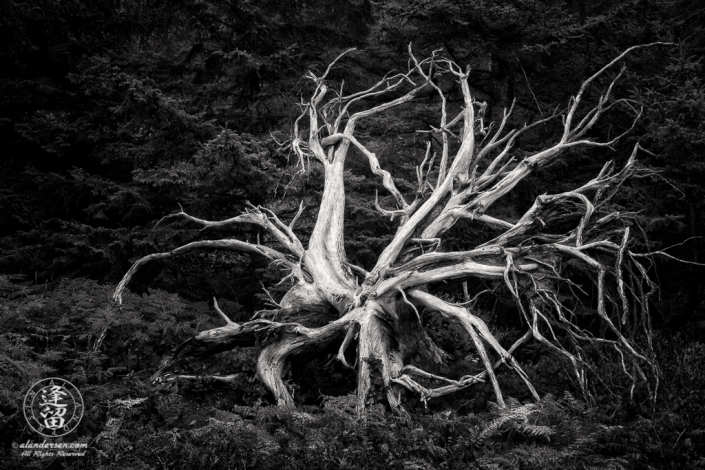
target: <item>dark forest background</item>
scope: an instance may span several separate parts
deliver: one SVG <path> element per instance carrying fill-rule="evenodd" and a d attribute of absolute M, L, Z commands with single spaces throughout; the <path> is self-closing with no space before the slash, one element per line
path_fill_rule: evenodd
<path fill-rule="evenodd" d="M 705 468 L 705 267 L 658 256 L 649 271 L 661 289 L 650 305 L 662 375 L 659 396 L 655 404 L 616 382 L 595 386 L 600 399 L 584 402 L 560 361 L 534 346 L 522 358 L 543 399 L 539 404 L 525 403 L 521 387 L 504 378 L 514 399 L 510 410 L 493 409 L 491 387 L 480 386 L 426 405 L 409 399 L 410 418 L 388 416 L 380 407 L 359 418 L 351 409 L 354 375 L 326 357 L 294 367 L 290 384 L 297 391 L 298 410 L 270 408 L 268 392 L 254 379 L 255 351 L 246 349 L 209 358 L 187 373 L 239 373 L 236 385 L 196 381 L 153 384 L 148 379 L 174 347 L 197 331 L 222 323 L 211 307 L 214 295 L 234 321 L 248 318 L 266 302 L 263 285 L 277 295 L 275 268 L 260 259 L 234 253 L 200 252 L 145 267 L 130 285 L 132 292 L 120 308 L 108 299 L 113 288 L 136 258 L 208 237 L 266 238 L 253 227 L 204 232 L 188 222 L 156 223 L 181 205 L 187 213 L 211 220 L 233 217 L 251 204 L 267 206 L 288 221 L 305 202 L 299 234 L 313 226 L 323 178 L 316 170 L 300 175 L 287 147 L 301 98 L 312 90 L 305 71 L 321 72 L 342 50 L 358 48 L 337 65 L 330 77 L 353 92 L 374 83 L 390 71 L 406 70 L 409 43 L 419 57 L 436 50 L 471 69 L 470 83 L 494 120 L 516 99 L 515 124 L 533 120 L 566 103 L 583 81 L 629 46 L 665 40 L 676 44 L 633 53 L 614 94 L 643 105 L 644 112 L 634 131 L 611 149 L 577 151 L 522 183 L 501 209 L 509 219 L 525 211 L 537 195 L 563 191 L 594 176 L 607 160 L 625 161 L 637 140 L 647 151 L 640 154 L 641 164 L 659 170 L 658 177 L 631 181 L 619 202 L 650 241 L 646 251 L 662 251 L 688 262 L 704 262 L 705 206 L 705 4 L 697 0 L 398 0 L 250 0 L 0 0 L 0 443 L 0 467 L 19 468 L 479 468 Z M 76 383 L 86 399 L 86 415 L 72 439 L 92 445 L 84 458 L 22 459 L 11 444 L 35 438 L 22 418 L 21 398 L 34 381 L 55 374 Z M 436 124 L 424 97 L 419 104 L 369 122 L 359 131 L 402 187 L 412 188 L 428 135 L 415 132 Z M 393 232 L 393 224 L 376 212 L 372 201 L 380 183 L 362 160 L 351 159 L 347 176 L 346 247 L 350 261 L 369 269 Z M 511 303 L 482 305 L 493 328 L 509 335 L 517 320 Z M 451 367 L 467 366 L 450 328 L 429 324 L 440 344 L 459 358 Z M 610 137 L 632 116 L 627 111 L 606 115 L 596 133 Z M 458 242 L 483 236 L 483 228 L 461 223 L 452 231 Z M 524 139 L 524 152 L 540 146 L 557 129 L 545 128 Z"/>

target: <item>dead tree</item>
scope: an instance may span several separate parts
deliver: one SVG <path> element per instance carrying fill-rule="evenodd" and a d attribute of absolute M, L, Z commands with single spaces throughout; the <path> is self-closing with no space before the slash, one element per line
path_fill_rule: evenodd
<path fill-rule="evenodd" d="M 497 126 L 486 126 L 481 112 L 485 105 L 475 100 L 468 82 L 469 71 L 436 54 L 420 62 L 410 51 L 408 71 L 384 78 L 366 90 L 346 95 L 341 88 L 332 93 L 327 78 L 334 64 L 350 51 L 340 55 L 320 77 L 307 73 L 316 88 L 294 125 L 291 145 L 302 171 L 319 164 L 326 175 L 321 204 L 307 247 L 293 230 L 302 210 L 287 225 L 267 208 L 255 207 L 229 220 L 207 221 L 182 212 L 174 214 L 206 227 L 246 224 L 258 226 L 277 242 L 274 248 L 232 239 L 193 242 L 167 253 L 152 254 L 134 263 L 113 294 L 118 303 L 131 277 L 145 263 L 202 248 L 234 250 L 260 255 L 284 267 L 292 286 L 271 312 L 289 318 L 330 315 L 328 323 L 319 327 L 259 318 L 238 325 L 217 308 L 227 325 L 202 332 L 182 345 L 155 377 L 193 356 L 194 351 L 222 350 L 251 345 L 266 338 L 257 362 L 258 376 L 281 406 L 294 401 L 281 376 L 289 360 L 310 351 L 337 351 L 337 360 L 357 370 L 357 398 L 361 410 L 368 402 L 374 376 L 381 378 L 381 392 L 392 409 L 401 410 L 400 399 L 403 389 L 420 394 L 424 401 L 490 380 L 500 407 L 505 405 L 495 371 L 503 363 L 519 376 L 534 397 L 539 396 L 513 353 L 531 338 L 567 360 L 580 386 L 585 387 L 590 352 L 596 346 L 610 353 L 633 382 L 653 382 L 655 369 L 647 300 L 655 288 L 642 261 L 644 255 L 635 252 L 629 215 L 611 210 L 610 201 L 626 179 L 643 173 L 636 164 L 637 144 L 624 167 L 608 162 L 594 178 L 571 191 L 537 197 L 532 207 L 516 220 L 503 220 L 492 214 L 493 206 L 535 171 L 563 157 L 570 148 L 611 147 L 630 130 L 607 141 L 597 141 L 588 134 L 598 120 L 613 107 L 623 104 L 634 111 L 634 124 L 641 114 L 628 100 L 612 98 L 613 87 L 624 71 L 623 67 L 594 103 L 584 106 L 585 91 L 629 53 L 643 46 L 629 48 L 585 81 L 566 107 L 532 124 L 510 129 L 511 106 Z M 440 118 L 435 133 L 441 158 L 434 159 L 430 143 L 417 169 L 418 187 L 413 201 L 409 201 L 396 186 L 393 176 L 380 166 L 378 158 L 356 136 L 356 125 L 372 116 L 414 101 L 421 93 L 438 95 Z M 378 201 L 370 202 L 383 214 L 399 222 L 396 232 L 369 272 L 348 262 L 344 248 L 345 164 L 350 155 L 362 155 L 396 202 L 396 208 L 383 209 Z M 527 331 L 511 347 L 502 346 L 471 305 L 450 303 L 431 293 L 429 286 L 449 280 L 461 281 L 478 277 L 503 286 L 515 303 Z M 420 352 L 442 363 L 445 355 L 425 331 L 419 314 L 422 310 L 456 321 L 476 350 L 485 371 L 456 378 L 444 377 L 412 365 L 410 359 Z M 606 333 L 599 337 L 578 325 L 573 305 L 557 292 L 582 288 L 565 276 L 566 264 L 579 264 L 594 288 L 594 314 Z M 467 251 L 444 251 L 443 239 L 448 231 L 460 218 L 497 229 L 496 237 Z M 563 124 L 560 136 L 543 149 L 516 159 L 515 144 L 523 133 L 551 119 Z M 429 75 L 432 67 L 458 83 L 464 104 L 458 115 L 448 116 L 447 95 Z M 569 230 L 555 233 L 548 229 L 557 221 L 575 220 Z M 355 362 L 345 352 L 356 344 Z"/>

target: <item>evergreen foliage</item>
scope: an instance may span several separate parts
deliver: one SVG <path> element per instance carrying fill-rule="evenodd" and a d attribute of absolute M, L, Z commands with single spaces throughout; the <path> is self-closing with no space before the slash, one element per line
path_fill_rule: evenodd
<path fill-rule="evenodd" d="M 391 69 L 404 70 L 408 43 L 422 54 L 439 48 L 456 62 L 471 65 L 470 85 L 488 104 L 488 119 L 496 118 L 515 99 L 519 124 L 550 113 L 599 65 L 627 46 L 655 41 L 676 41 L 677 52 L 658 50 L 632 60 L 620 93 L 645 109 L 625 147 L 638 141 L 649 153 L 641 162 L 660 172 L 625 188 L 612 209 L 633 213 L 634 232 L 642 227 L 644 247 L 702 264 L 705 229 L 705 90 L 703 70 L 705 12 L 697 0 L 562 1 L 314 0 L 303 2 L 199 0 L 158 1 L 110 0 L 4 0 L 0 22 L 0 344 L 0 468 L 520 468 L 705 468 L 705 371 L 703 367 L 705 319 L 705 268 L 661 257 L 648 269 L 660 280 L 660 297 L 652 297 L 662 389 L 655 405 L 629 397 L 629 385 L 618 378 L 618 358 L 609 356 L 602 371 L 605 384 L 593 384 L 596 401 L 588 405 L 574 398 L 579 392 L 561 362 L 530 345 L 521 360 L 543 398 L 537 403 L 524 402 L 526 392 L 517 378 L 498 377 L 511 396 L 506 409 L 492 407 L 490 384 L 433 404 L 413 403 L 411 417 L 390 416 L 379 407 L 357 416 L 343 381 L 351 374 L 325 356 L 292 366 L 306 379 L 286 381 L 296 392 L 297 410 L 269 408 L 267 390 L 254 378 L 258 346 L 221 354 L 183 371 L 196 377 L 226 368 L 236 376 L 229 384 L 205 379 L 152 383 L 149 379 L 180 343 L 202 330 L 223 325 L 208 302 L 215 295 L 232 321 L 247 320 L 270 300 L 262 285 L 279 301 L 287 285 L 275 286 L 277 268 L 243 254 L 214 252 L 192 253 L 142 270 L 122 307 L 108 300 L 114 286 L 135 259 L 214 235 L 270 243 L 256 227 L 201 229 L 193 222 L 162 218 L 180 209 L 214 221 L 262 204 L 289 222 L 304 201 L 297 228 L 305 244 L 321 200 L 322 174 L 315 170 L 303 175 L 285 150 L 290 128 L 311 85 L 300 79 L 309 69 L 317 73 L 348 46 L 359 49 L 330 76 L 353 92 L 364 89 Z M 87 459 L 22 459 L 10 444 L 35 438 L 25 426 L 20 403 L 31 383 L 51 375 L 63 376 L 79 387 L 86 401 L 86 413 L 74 439 L 91 444 Z M 358 130 L 385 167 L 395 167 L 396 187 L 414 199 L 417 158 L 431 138 L 417 129 L 429 129 L 430 102 L 371 120 Z M 361 159 L 346 174 L 346 248 L 349 262 L 369 270 L 388 241 L 393 225 L 368 203 L 382 187 Z M 522 183 L 497 215 L 514 221 L 539 194 L 560 192 L 595 173 L 616 154 L 606 149 L 589 155 L 576 150 L 571 165 L 553 164 Z M 503 344 L 516 340 L 516 305 L 479 297 L 475 304 Z M 451 373 L 478 360 L 460 344 L 450 323 L 420 315 L 437 344 L 453 355 L 445 371 Z M 452 229 L 449 250 L 492 237 L 492 229 L 459 223 Z M 627 115 L 618 112 L 591 131 L 602 139 L 625 127 Z M 527 152 L 561 129 L 548 125 L 524 136 Z M 454 301 L 462 300 L 462 285 L 446 285 L 441 294 Z M 460 91 L 451 89 L 449 110 L 462 107 Z M 392 208 L 393 199 L 380 193 L 380 205 Z M 575 312 L 594 307 L 581 297 Z M 574 266 L 575 279 L 586 275 Z"/>

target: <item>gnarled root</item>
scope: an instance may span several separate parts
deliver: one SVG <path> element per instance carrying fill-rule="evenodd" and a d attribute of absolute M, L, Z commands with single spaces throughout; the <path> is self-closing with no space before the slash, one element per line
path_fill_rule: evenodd
<path fill-rule="evenodd" d="M 319 328 L 298 330 L 293 334 L 286 334 L 279 340 L 265 347 L 260 354 L 257 361 L 257 376 L 273 395 L 277 405 L 284 405 L 293 404 L 293 399 L 282 379 L 286 364 L 292 357 L 313 350 L 320 351 L 335 350 L 337 341 L 341 340 L 345 334 L 346 328 L 350 320 L 348 317 Z"/>
<path fill-rule="evenodd" d="M 388 316 L 391 312 L 385 312 L 380 305 L 374 302 L 368 302 L 362 311 L 359 323 L 360 327 L 358 349 L 358 384 L 357 388 L 358 410 L 365 408 L 375 377 L 381 378 L 381 384 L 386 394 L 387 401 L 393 410 L 397 411 L 401 410 L 399 393 L 392 388 L 392 379 L 398 376 L 403 366 L 401 353 L 393 338 Z"/>

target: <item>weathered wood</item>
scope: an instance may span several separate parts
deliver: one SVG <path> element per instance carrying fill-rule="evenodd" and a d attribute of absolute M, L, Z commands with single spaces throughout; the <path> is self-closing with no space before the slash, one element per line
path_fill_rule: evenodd
<path fill-rule="evenodd" d="M 513 104 L 493 133 L 484 122 L 485 103 L 477 102 L 468 83 L 468 71 L 437 54 L 419 62 L 410 50 L 409 71 L 384 78 L 366 90 L 348 95 L 341 91 L 328 99 L 330 65 L 321 77 L 308 73 L 316 88 L 294 124 L 293 149 L 303 172 L 311 161 L 322 167 L 325 179 L 319 212 L 308 244 L 305 248 L 292 229 L 302 209 L 287 226 L 269 209 L 252 206 L 247 213 L 221 221 L 206 221 L 181 211 L 165 218 L 185 218 L 206 228 L 241 223 L 256 224 L 269 233 L 288 253 L 237 240 L 197 241 L 171 251 L 146 256 L 133 265 L 114 292 L 117 302 L 135 272 L 145 263 L 202 248 L 237 250 L 265 257 L 284 266 L 293 285 L 271 313 L 293 319 L 314 315 L 328 320 L 322 327 L 260 319 L 235 324 L 215 305 L 227 325 L 202 332 L 180 346 L 169 363 L 155 373 L 155 378 L 191 359 L 242 346 L 263 345 L 257 363 L 257 375 L 281 406 L 296 401 L 282 379 L 288 360 L 313 351 L 333 352 L 344 365 L 357 368 L 358 407 L 364 409 L 374 392 L 401 413 L 401 388 L 417 392 L 425 400 L 463 389 L 489 378 L 500 406 L 505 406 L 495 369 L 504 362 L 522 379 L 535 399 L 539 396 L 512 353 L 531 337 L 571 362 L 580 385 L 585 386 L 585 364 L 581 343 L 609 347 L 622 357 L 624 372 L 635 380 L 646 376 L 642 369 L 654 368 L 653 350 L 640 348 L 628 334 L 628 308 L 639 308 L 648 317 L 645 283 L 651 288 L 646 271 L 629 248 L 632 233 L 625 215 L 609 210 L 609 200 L 628 177 L 644 173 L 636 165 L 637 144 L 626 165 L 617 173 L 609 162 L 593 180 L 569 192 L 539 196 L 532 207 L 516 221 L 498 219 L 486 212 L 536 170 L 560 158 L 569 147 L 608 147 L 629 131 L 603 143 L 585 137 L 601 116 L 623 100 L 611 100 L 611 92 L 620 72 L 592 107 L 583 108 L 583 96 L 588 86 L 630 52 L 653 45 L 631 47 L 587 80 L 565 109 L 535 123 L 510 129 Z M 440 133 L 441 154 L 435 184 L 430 180 L 435 160 L 430 143 L 417 169 L 418 189 L 414 202 L 408 203 L 391 174 L 355 134 L 356 123 L 414 100 L 423 89 L 439 95 L 440 123 L 429 132 Z M 348 264 L 344 247 L 345 167 L 350 147 L 358 150 L 396 202 L 396 209 L 384 209 L 374 202 L 381 213 L 399 221 L 396 232 L 370 272 Z M 463 281 L 473 278 L 485 279 L 508 292 L 528 326 L 526 332 L 508 351 L 498 342 L 484 322 L 463 304 L 452 304 L 428 292 L 429 287 L 448 281 Z M 485 372 L 453 379 L 409 365 L 410 358 L 423 349 L 437 362 L 448 356 L 430 340 L 420 319 L 423 311 L 457 321 L 479 355 Z M 559 298 L 557 285 L 579 288 L 561 273 L 564 261 L 578 263 L 592 278 L 597 294 L 597 318 L 610 330 L 611 338 L 598 338 L 584 332 L 572 321 L 573 313 Z M 501 232 L 493 239 L 468 251 L 442 252 L 445 233 L 461 218 L 489 225 Z M 559 139 L 517 161 L 511 156 L 518 137 L 533 127 L 560 117 L 564 127 Z M 464 105 L 461 113 L 449 120 L 444 92 L 431 78 L 431 66 L 438 76 L 445 74 L 459 83 Z M 577 223 L 568 233 L 548 233 L 543 230 L 563 214 L 570 214 Z M 556 340 L 555 330 L 559 328 L 572 344 L 570 350 Z M 351 366 L 344 353 L 356 343 L 357 359 Z M 460 140 L 455 155 L 450 154 L 449 135 Z M 441 381 L 443 386 L 431 389 L 418 381 Z M 617 297 L 606 293 L 613 279 Z M 215 380 L 232 381 L 234 376 L 215 376 Z M 493 363 L 489 354 L 496 354 L 501 358 Z M 364 107 L 371 97 L 378 104 Z M 352 270 L 364 280 L 360 286 Z M 394 91 L 396 98 L 383 99 Z M 335 62 L 353 51 L 346 51 Z"/>

